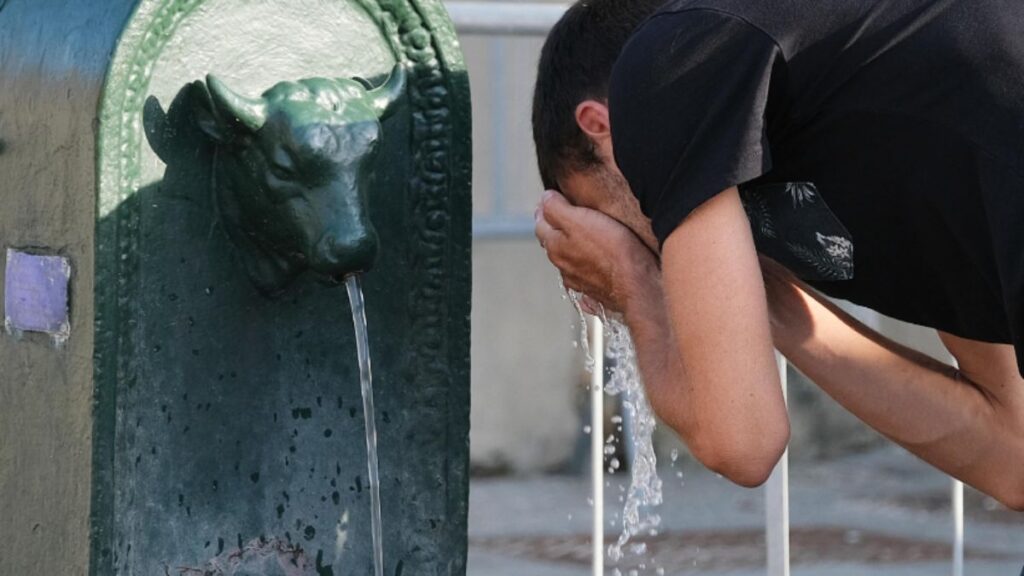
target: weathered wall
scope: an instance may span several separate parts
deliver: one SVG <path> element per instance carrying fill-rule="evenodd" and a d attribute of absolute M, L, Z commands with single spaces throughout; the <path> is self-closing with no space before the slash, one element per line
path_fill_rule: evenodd
<path fill-rule="evenodd" d="M 93 235 L 95 192 L 94 120 L 107 57 L 126 14 L 128 2 L 104 0 L 11 0 L 0 3 L 0 252 L 9 247 L 42 249 L 70 257 L 73 269 L 71 292 L 71 340 L 57 349 L 47 337 L 35 335 L 16 336 L 0 333 L 0 575 L 84 575 L 88 568 L 88 539 L 91 463 Z M 0 292 L 5 268 L 0 264 Z"/>
<path fill-rule="evenodd" d="M 468 35 L 461 38 L 473 87 L 474 211 L 477 222 L 504 222 L 513 226 L 500 234 L 485 231 L 474 238 L 473 343 L 471 456 L 474 467 L 480 471 L 530 473 L 563 468 L 572 460 L 581 440 L 585 375 L 582 356 L 574 347 L 576 316 L 569 303 L 561 299 L 556 272 L 532 236 L 532 213 L 543 189 L 537 171 L 529 118 L 537 58 L 544 38 Z"/>
<path fill-rule="evenodd" d="M 534 241 L 529 239 L 491 239 L 474 242 L 474 272 L 476 279 L 473 292 L 474 313 L 472 383 L 473 397 L 471 459 L 476 468 L 488 471 L 537 472 L 561 467 L 571 458 L 583 426 L 578 403 L 585 379 L 582 355 L 572 344 L 579 336 L 574 327 L 579 322 L 569 303 L 560 298 L 556 272 Z"/>

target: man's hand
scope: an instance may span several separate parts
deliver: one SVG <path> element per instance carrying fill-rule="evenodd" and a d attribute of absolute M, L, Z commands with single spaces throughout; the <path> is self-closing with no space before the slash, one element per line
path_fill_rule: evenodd
<path fill-rule="evenodd" d="M 660 276 L 657 258 L 634 233 L 621 223 L 598 211 L 571 205 L 561 194 L 547 190 L 536 213 L 536 234 L 550 261 L 561 271 L 566 287 L 582 293 L 601 304 L 608 310 L 628 315 L 632 303 L 659 291 Z"/>

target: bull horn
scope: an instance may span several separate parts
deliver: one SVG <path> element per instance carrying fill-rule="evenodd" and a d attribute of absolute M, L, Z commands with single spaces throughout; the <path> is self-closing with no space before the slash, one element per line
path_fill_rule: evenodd
<path fill-rule="evenodd" d="M 261 99 L 248 98 L 233 91 L 212 74 L 207 76 L 207 86 L 209 90 L 215 107 L 224 120 L 235 118 L 245 127 L 254 132 L 259 130 L 265 124 L 267 117 L 267 107 L 265 102 Z"/>
<path fill-rule="evenodd" d="M 382 120 L 390 115 L 395 110 L 393 104 L 400 99 L 406 90 L 407 73 L 405 68 L 401 63 L 397 63 L 393 68 L 389 78 L 385 83 L 378 87 L 369 91 L 372 106 Z"/>

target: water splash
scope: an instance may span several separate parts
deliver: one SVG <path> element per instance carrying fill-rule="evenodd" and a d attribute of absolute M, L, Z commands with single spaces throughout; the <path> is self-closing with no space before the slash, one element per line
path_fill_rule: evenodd
<path fill-rule="evenodd" d="M 353 275 L 346 278 L 346 287 L 351 305 L 357 346 L 364 411 L 366 435 L 369 488 L 371 499 L 371 518 L 374 570 L 375 576 L 383 576 L 384 572 L 379 470 L 371 364 L 365 304 L 359 276 Z"/>
<path fill-rule="evenodd" d="M 624 502 L 622 517 L 622 531 L 616 542 L 609 545 L 607 553 L 610 560 L 618 563 L 625 555 L 623 550 L 633 538 L 644 535 L 656 535 L 661 522 L 660 515 L 653 511 L 663 503 L 663 484 L 657 472 L 657 460 L 653 445 L 653 434 L 656 428 L 656 419 L 647 399 L 638 367 L 635 348 L 630 334 L 621 315 L 608 313 L 602 305 L 598 312 L 605 330 L 606 351 L 592 351 L 597 354 L 604 353 L 611 365 L 606 371 L 610 377 L 604 391 L 611 396 L 621 395 L 623 410 L 631 424 L 625 431 L 633 456 L 630 468 L 631 478 L 629 490 L 620 501 Z M 586 318 L 581 303 L 584 294 L 565 287 L 560 275 L 558 285 L 571 302 L 579 317 L 579 345 L 584 351 L 586 372 L 592 372 L 596 363 L 589 347 Z M 608 473 L 614 473 L 619 467 L 619 461 L 612 457 L 617 450 L 613 445 L 618 439 L 611 434 L 605 442 L 604 454 L 609 466 Z M 647 546 L 641 543 L 625 548 L 635 556 L 647 555 Z M 615 416 L 612 420 L 620 432 L 624 430 L 622 417 Z M 656 574 L 663 574 L 665 570 L 655 564 Z M 614 514 L 611 526 L 615 525 L 619 514 Z M 630 571 L 631 576 L 639 573 L 635 569 Z M 613 574 L 622 574 L 616 567 Z"/>
<path fill-rule="evenodd" d="M 585 359 L 585 368 L 588 373 L 592 372 L 595 365 L 595 361 L 590 349 L 587 328 L 587 320 L 581 305 L 583 294 L 574 290 L 569 289 L 565 286 L 561 275 L 558 276 L 559 286 L 563 293 L 567 295 L 578 315 L 579 321 L 579 345 L 583 351 Z"/>
<path fill-rule="evenodd" d="M 622 531 L 617 541 L 608 547 L 608 557 L 616 563 L 624 557 L 623 548 L 635 537 L 656 532 L 661 523 L 661 517 L 653 510 L 663 502 L 662 482 L 657 473 L 657 460 L 653 445 L 653 436 L 656 426 L 656 420 L 645 394 L 637 364 L 635 348 L 627 327 L 617 318 L 608 318 L 606 314 L 605 324 L 609 333 L 607 355 L 613 362 L 606 391 L 610 395 L 621 395 L 623 408 L 627 420 L 633 424 L 628 429 L 628 440 L 634 453 L 630 468 L 631 482 L 625 499 L 622 517 Z M 646 547 L 635 545 L 627 550 L 637 555 L 646 554 Z"/>

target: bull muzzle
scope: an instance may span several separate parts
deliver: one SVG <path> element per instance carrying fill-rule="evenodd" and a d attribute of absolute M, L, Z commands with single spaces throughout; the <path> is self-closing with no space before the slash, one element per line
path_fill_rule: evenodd
<path fill-rule="evenodd" d="M 323 235 L 314 248 L 310 258 L 310 267 L 319 274 L 336 279 L 340 279 L 353 274 L 365 273 L 371 269 L 375 261 L 379 245 L 377 233 L 372 226 L 367 225 L 344 231 L 330 232 Z"/>

